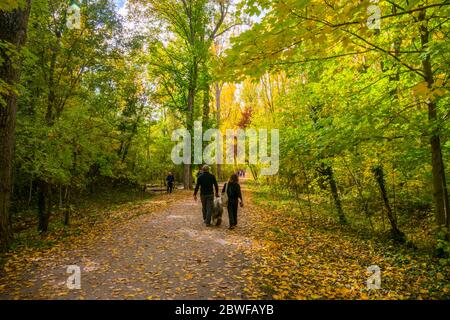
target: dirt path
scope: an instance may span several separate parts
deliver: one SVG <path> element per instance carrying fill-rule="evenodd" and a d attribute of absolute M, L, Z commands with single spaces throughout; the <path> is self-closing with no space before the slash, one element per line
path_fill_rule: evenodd
<path fill-rule="evenodd" d="M 244 185 L 245 209 L 240 209 L 238 229 L 227 230 L 228 220 L 226 212 L 222 226 L 208 228 L 203 225 L 200 202 L 193 202 L 192 193 L 177 190 L 176 194 L 155 196 L 150 199 L 107 208 L 102 211 L 89 210 L 105 219 L 92 225 L 72 226 L 70 235 L 64 238 L 54 230 L 46 238 L 47 246 L 42 248 L 24 246 L 10 253 L 0 275 L 0 299 L 408 299 L 449 298 L 449 268 L 416 255 L 412 252 L 379 245 L 376 241 L 364 240 L 327 220 L 325 215 L 316 215 L 313 225 L 299 212 L 294 204 L 285 203 L 278 209 L 272 207 L 281 200 L 259 197 Z M 67 288 L 67 265 L 79 265 L 81 272 L 81 289 Z M 368 266 L 379 266 L 382 283 L 378 290 L 369 290 L 366 285 L 367 278 L 373 274 L 367 271 Z"/>
<path fill-rule="evenodd" d="M 206 228 L 202 223 L 200 202 L 194 202 L 190 193 L 179 191 L 177 195 L 166 195 L 158 197 L 164 200 L 174 196 L 182 198 L 163 208 L 150 213 L 145 213 L 147 202 L 136 208 L 142 215 L 93 235 L 83 234 L 77 241 L 76 245 L 70 244 L 31 257 L 20 266 L 11 258 L 12 263 L 6 266 L 0 281 L 0 299 L 179 299 L 243 299 L 243 286 L 250 271 L 250 259 L 242 248 L 251 246 L 251 240 L 243 235 L 239 229 L 227 230 L 228 218 L 225 210 L 223 224 L 219 227 Z M 68 289 L 66 282 L 69 275 L 66 270 L 68 265 L 78 265 L 81 270 L 81 289 Z M 244 226 L 248 224 L 245 209 L 239 212 Z M 147 200 L 154 206 L 158 207 L 158 199 Z"/>

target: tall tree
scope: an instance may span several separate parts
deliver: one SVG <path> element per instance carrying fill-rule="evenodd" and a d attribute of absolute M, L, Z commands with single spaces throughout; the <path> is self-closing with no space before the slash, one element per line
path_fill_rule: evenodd
<path fill-rule="evenodd" d="M 147 0 L 137 1 L 148 6 L 148 15 L 155 17 L 164 24 L 168 26 L 169 33 L 167 32 L 168 39 L 163 40 L 167 42 L 177 42 L 178 48 L 178 52 L 182 51 L 186 59 L 181 66 L 185 71 L 185 75 L 184 88 L 186 100 L 186 105 L 184 108 L 185 124 L 189 132 L 193 133 L 193 127 L 196 111 L 196 106 L 201 105 L 201 113 L 206 123 L 209 116 L 210 88 L 211 82 L 208 63 L 210 55 L 210 49 L 221 27 L 229 8 L 230 1 L 226 0 L 167 0 L 163 1 L 151 0 Z M 183 179 L 184 189 L 191 189 L 193 179 L 191 171 L 191 164 L 184 164 L 183 175 Z M 203 91 L 203 99 L 201 104 L 197 103 L 198 93 Z M 167 49 L 162 51 L 167 53 Z"/>
<path fill-rule="evenodd" d="M 38 197 L 39 231 L 43 232 L 47 231 L 52 207 L 52 193 L 58 183 L 67 182 L 69 174 L 66 166 L 62 165 L 72 156 L 75 163 L 79 160 L 83 146 L 74 138 L 72 144 L 67 143 L 68 137 L 72 132 L 70 129 L 72 121 L 65 122 L 68 110 L 76 108 L 80 105 L 80 95 L 86 94 L 83 87 L 84 77 L 106 67 L 108 59 L 115 54 L 115 44 L 108 43 L 121 28 L 113 6 L 109 1 L 99 0 L 87 3 L 82 6 L 80 28 L 72 28 L 67 22 L 67 12 L 69 3 L 44 0 L 35 0 L 31 12 L 29 35 L 26 47 L 33 57 L 31 62 L 24 65 L 24 77 L 29 88 L 27 100 L 23 104 L 30 114 L 24 113 L 22 119 L 27 121 L 26 127 L 41 137 L 35 143 L 40 152 L 45 153 L 46 157 L 29 147 L 20 151 L 27 153 L 26 157 L 32 170 L 38 189 Z M 54 145 L 64 139 L 66 148 L 53 149 Z"/>
<path fill-rule="evenodd" d="M 21 47 L 25 44 L 30 10 L 31 4 L 31 0 L 27 0 L 11 10 L 7 7 L 0 7 L 0 250 L 5 250 L 11 238 L 10 215 L 10 207 L 12 184 L 12 165 L 14 145 L 15 124 L 16 120 L 18 87 L 17 86 L 20 76 Z"/>
<path fill-rule="evenodd" d="M 396 83 L 398 92 L 410 92 L 400 98 L 402 106 L 388 110 L 394 119 L 401 115 L 408 119 L 404 111 L 409 111 L 412 106 L 427 106 L 428 125 L 422 130 L 429 139 L 428 148 L 431 160 L 431 171 L 436 222 L 438 227 L 449 235 L 449 203 L 443 152 L 442 136 L 445 131 L 443 124 L 447 116 L 444 108 L 445 102 L 443 98 L 447 92 L 448 76 L 448 49 L 448 12 L 450 4 L 447 0 L 409 1 L 390 1 L 377 3 L 378 9 L 382 14 L 377 18 L 382 27 L 371 28 L 367 13 L 369 4 L 363 1 L 353 2 L 335 0 L 323 5 L 322 1 L 311 0 L 305 1 L 243 1 L 246 12 L 260 13 L 262 8 L 267 12 L 261 22 L 235 39 L 233 49 L 229 51 L 227 62 L 234 78 L 244 75 L 259 76 L 265 71 L 280 68 L 300 68 L 306 65 L 311 66 L 315 61 L 317 65 L 325 65 L 326 61 L 343 61 L 347 56 L 361 62 L 360 73 L 368 72 L 370 68 L 382 61 L 381 71 L 375 72 L 378 77 L 374 84 L 378 83 L 387 77 L 391 77 Z M 378 131 L 364 137 L 380 141 Z M 381 101 L 385 102 L 398 97 L 392 94 L 389 98 L 385 96 Z M 354 94 L 347 96 L 348 101 L 353 98 Z M 368 121 L 373 121 L 374 117 L 368 117 Z"/>

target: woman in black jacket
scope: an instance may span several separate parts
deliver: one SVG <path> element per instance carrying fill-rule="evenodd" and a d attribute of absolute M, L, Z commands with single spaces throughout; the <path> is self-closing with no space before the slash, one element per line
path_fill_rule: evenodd
<path fill-rule="evenodd" d="M 240 206 L 243 207 L 243 201 L 240 186 L 238 182 L 238 177 L 236 174 L 232 174 L 228 182 L 223 186 L 222 193 L 227 191 L 228 199 L 228 203 L 227 207 L 228 211 L 230 225 L 229 229 L 234 229 L 237 224 L 237 214 L 239 201 L 240 199 Z"/>

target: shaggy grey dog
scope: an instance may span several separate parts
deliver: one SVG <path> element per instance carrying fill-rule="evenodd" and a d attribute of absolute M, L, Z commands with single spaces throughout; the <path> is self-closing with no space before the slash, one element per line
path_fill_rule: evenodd
<path fill-rule="evenodd" d="M 222 201 L 221 197 L 216 197 L 214 200 L 213 206 L 213 210 L 211 220 L 211 224 L 214 226 L 218 226 L 220 225 L 222 221 L 223 209 Z"/>

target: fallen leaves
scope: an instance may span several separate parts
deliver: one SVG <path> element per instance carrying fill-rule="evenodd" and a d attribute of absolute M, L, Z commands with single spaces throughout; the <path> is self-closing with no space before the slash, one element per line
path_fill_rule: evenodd
<path fill-rule="evenodd" d="M 236 281 L 233 275 L 244 274 L 242 264 L 247 261 L 240 253 L 240 248 L 251 245 L 251 241 L 238 235 L 227 232 L 226 226 L 212 230 L 205 229 L 201 222 L 200 202 L 194 203 L 190 192 L 179 192 L 171 196 L 162 195 L 146 201 L 103 209 L 105 213 L 95 212 L 105 220 L 100 222 L 72 226 L 71 228 L 83 228 L 87 232 L 76 232 L 58 242 L 58 235 L 48 235 L 56 242 L 49 248 L 24 247 L 11 254 L 3 271 L 7 275 L 1 281 L 4 288 L 0 294 L 0 298 L 41 299 L 197 299 L 241 298 L 245 280 Z M 66 283 L 67 275 L 63 266 L 73 264 L 80 265 L 82 272 L 82 286 L 78 292 L 67 290 Z M 27 282 L 23 278 L 31 278 L 34 282 Z"/>
<path fill-rule="evenodd" d="M 448 297 L 450 289 L 448 267 L 435 268 L 435 264 L 417 260 L 413 254 L 405 254 L 401 259 L 396 256 L 394 251 L 382 252 L 371 243 L 342 233 L 335 229 L 330 230 L 310 225 L 288 210 L 289 206 L 284 205 L 274 209 L 268 201 L 252 205 L 252 194 L 245 190 L 246 208 L 239 210 L 240 222 L 238 228 L 229 233 L 225 226 L 206 230 L 201 223 L 199 203 L 193 203 L 190 193 L 181 193 L 170 199 L 154 199 L 137 204 L 133 203 L 115 208 L 111 217 L 116 217 L 115 221 L 96 224 L 87 232 L 70 236 L 48 248 L 23 247 L 9 255 L 3 269 L 0 284 L 0 298 L 5 299 L 189 299 L 415 299 L 426 299 Z M 82 289 L 75 292 L 67 289 L 65 285 L 67 277 L 64 266 L 78 263 L 82 268 Z M 381 268 L 381 290 L 368 290 L 365 283 L 370 275 L 366 268 L 374 263 Z M 172 219 L 177 215 L 184 219 Z"/>
<path fill-rule="evenodd" d="M 395 248 L 374 249 L 371 242 L 360 239 L 356 236 L 353 237 L 336 229 L 328 229 L 312 225 L 292 213 L 292 206 L 284 204 L 280 207 L 279 202 L 275 200 L 276 207 L 269 198 L 259 197 L 257 205 L 249 205 L 253 220 L 258 220 L 255 228 L 247 230 L 260 244 L 259 248 L 252 252 L 256 262 L 253 266 L 254 278 L 245 290 L 250 298 L 267 299 L 417 299 L 448 298 L 448 290 L 445 284 L 449 282 L 450 270 L 437 272 L 440 267 L 434 262 L 419 261 L 417 257 L 410 257 L 400 263 L 382 250 L 395 252 Z M 372 275 L 366 270 L 369 265 L 378 265 L 381 270 L 381 290 L 369 290 L 366 286 L 367 279 Z"/>

